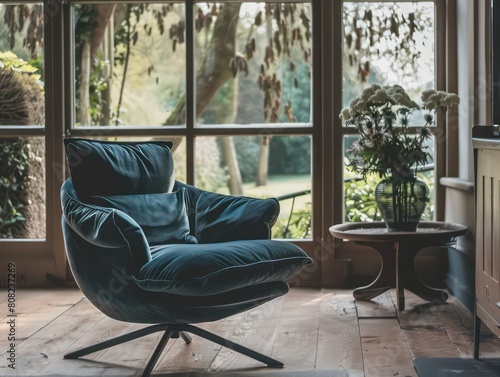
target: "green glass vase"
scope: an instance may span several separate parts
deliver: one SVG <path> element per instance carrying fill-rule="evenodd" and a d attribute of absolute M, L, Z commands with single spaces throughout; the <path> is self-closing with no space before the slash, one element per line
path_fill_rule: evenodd
<path fill-rule="evenodd" d="M 413 175 L 404 177 L 394 174 L 384 179 L 376 186 L 375 193 L 375 200 L 389 231 L 415 231 L 428 201 L 429 193 L 429 189 L 426 183 L 421 179 Z"/>

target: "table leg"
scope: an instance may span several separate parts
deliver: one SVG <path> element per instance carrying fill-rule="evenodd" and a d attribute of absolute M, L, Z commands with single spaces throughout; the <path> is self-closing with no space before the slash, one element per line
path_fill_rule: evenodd
<path fill-rule="evenodd" d="M 446 291 L 430 287 L 419 279 L 415 270 L 415 256 L 424 248 L 433 245 L 417 245 L 419 246 L 404 242 L 400 242 L 396 244 L 396 248 L 398 268 L 398 285 L 399 290 L 407 289 L 423 299 L 429 301 L 438 300 L 445 302 L 448 298 Z M 404 294 L 402 294 L 403 299 L 402 306 L 400 301 L 399 310 L 404 310 Z"/>
<path fill-rule="evenodd" d="M 396 258 L 396 287 L 397 307 L 399 311 L 403 311 L 405 308 L 405 298 L 404 294 L 405 282 L 405 269 L 402 269 L 402 263 L 404 266 L 404 262 L 401 257 L 399 243 L 396 242 L 395 247 L 396 255 L 395 260 Z"/>
<path fill-rule="evenodd" d="M 381 259 L 382 265 L 379 273 L 376 279 L 370 284 L 366 286 L 357 288 L 354 290 L 353 295 L 357 300 L 369 300 L 381 294 L 394 287 L 395 287 L 395 272 L 396 268 L 395 257 L 395 251 L 394 242 L 364 242 L 358 241 L 357 244 L 369 246 L 377 251 Z"/>

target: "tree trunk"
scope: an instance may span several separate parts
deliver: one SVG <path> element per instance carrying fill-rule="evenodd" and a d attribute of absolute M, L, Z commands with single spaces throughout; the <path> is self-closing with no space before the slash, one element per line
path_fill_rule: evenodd
<path fill-rule="evenodd" d="M 269 136 L 262 136 L 262 138 L 259 155 L 256 180 L 256 186 L 264 186 L 267 184 L 268 174 L 269 150 L 269 145 L 271 137 Z"/>
<path fill-rule="evenodd" d="M 204 111 L 221 86 L 232 77 L 229 65 L 231 58 L 235 56 L 236 50 L 236 31 L 241 3 L 225 3 L 220 9 L 215 25 L 212 38 L 205 56 L 198 70 L 196 80 L 196 100 L 195 115 L 197 119 Z M 182 98 L 164 124 L 167 125 L 177 125 L 185 122 L 185 98 Z"/>
<path fill-rule="evenodd" d="M 232 136 L 223 136 L 219 138 L 221 146 L 223 161 L 227 170 L 228 180 L 228 187 L 231 195 L 243 195 L 243 187 L 241 173 L 234 144 L 234 140 Z M 237 115 L 239 86 L 239 79 L 237 75 L 233 81 L 226 84 L 222 89 L 221 95 L 227 95 L 229 99 L 229 105 L 216 111 L 216 122 L 221 124 L 234 123 Z"/>
<path fill-rule="evenodd" d="M 262 136 L 261 141 L 258 164 L 257 168 L 256 181 L 256 186 L 263 186 L 267 185 L 268 179 L 269 152 L 269 148 L 271 136 Z M 274 103 L 278 96 L 272 91 L 270 91 L 271 99 L 267 105 L 265 105 L 264 111 L 267 115 L 265 121 L 270 122 L 271 118 L 272 108 Z M 271 46 L 273 37 L 272 30 L 272 18 L 267 16 L 266 21 L 266 32 Z"/>
<path fill-rule="evenodd" d="M 111 124 L 111 109 L 112 105 L 111 100 L 111 91 L 113 70 L 114 48 L 114 23 L 112 19 L 108 21 L 108 26 L 105 33 L 102 44 L 103 60 L 111 62 L 105 66 L 105 67 L 101 74 L 107 85 L 106 89 L 101 94 L 101 118 L 100 123 L 103 127 Z"/>
<path fill-rule="evenodd" d="M 226 3 L 220 8 L 214 28 L 214 32 L 204 59 L 197 72 L 196 82 L 195 115 L 196 119 L 202 114 L 216 93 L 223 84 L 233 76 L 229 68 L 230 59 L 235 56 L 236 48 L 236 31 L 241 3 Z M 185 96 L 183 96 L 163 125 L 179 125 L 185 123 L 186 119 L 185 114 Z M 174 143 L 173 152 L 183 139 L 179 137 L 171 138 Z"/>
<path fill-rule="evenodd" d="M 90 43 L 90 55 L 92 60 L 95 58 L 96 54 L 100 47 L 106 35 L 106 32 L 108 25 L 113 25 L 113 22 L 109 22 L 112 18 L 116 8 L 116 4 L 94 4 L 93 8 L 97 14 L 97 26 L 91 30 Z"/>
<path fill-rule="evenodd" d="M 231 195 L 243 195 L 242 181 L 241 174 L 238 162 L 235 148 L 232 135 L 225 137 L 219 137 L 222 149 L 223 160 L 226 166 L 228 175 L 228 184 L 229 190 Z"/>
<path fill-rule="evenodd" d="M 90 125 L 90 116 L 89 112 L 90 104 L 89 94 L 90 72 L 90 44 L 87 42 L 85 42 L 82 49 L 81 64 L 81 81 L 79 89 L 80 95 L 78 104 L 79 104 L 77 116 L 77 122 L 82 126 L 86 126 Z"/>

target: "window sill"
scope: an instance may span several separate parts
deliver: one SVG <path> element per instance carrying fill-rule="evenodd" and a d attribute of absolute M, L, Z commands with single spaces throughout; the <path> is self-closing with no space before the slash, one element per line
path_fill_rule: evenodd
<path fill-rule="evenodd" d="M 470 193 L 474 193 L 474 183 L 464 179 L 453 177 L 441 177 L 439 181 L 441 185 L 447 188 L 451 188 L 459 190 Z"/>

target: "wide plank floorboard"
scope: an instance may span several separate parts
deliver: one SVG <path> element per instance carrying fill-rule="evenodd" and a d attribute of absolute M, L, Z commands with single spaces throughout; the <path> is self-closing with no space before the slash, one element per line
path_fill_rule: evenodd
<path fill-rule="evenodd" d="M 472 353 L 473 316 L 453 297 L 446 303 L 429 303 L 408 292 L 406 296 L 406 311 L 398 312 L 395 307 L 395 291 L 391 290 L 369 302 L 355 301 L 351 290 L 292 287 L 288 294 L 266 304 L 217 322 L 198 324 L 204 329 L 282 361 L 286 366 L 282 369 L 269 368 L 257 361 L 194 335 L 192 343 L 186 344 L 182 338 L 169 341 L 153 373 L 156 377 L 253 376 L 313 377 L 317 376 L 358 377 L 417 376 L 412 361 L 419 357 L 447 357 L 470 358 Z M 101 313 L 76 289 L 19 290 L 16 299 L 16 321 L 15 370 L 11 368 L 7 337 L 9 328 L 5 297 L 0 297 L 0 347 L 0 376 L 140 376 L 161 335 L 155 334 L 85 356 L 77 360 L 64 360 L 63 355 L 74 350 L 142 328 L 147 325 L 125 323 L 108 318 Z M 500 340 L 484 329 L 482 333 L 481 357 L 500 357 Z"/>
<path fill-rule="evenodd" d="M 462 356 L 450 336 L 446 323 L 455 323 L 456 317 L 456 312 L 450 302 L 442 303 L 441 301 L 431 302 L 426 302 L 410 292 L 405 292 L 406 310 L 399 313 L 399 319 L 401 330 L 405 339 L 411 354 L 414 359 L 420 357 L 435 357 L 436 354 L 442 357 L 457 358 Z M 394 302 L 396 302 L 396 296 L 393 296 Z"/>
<path fill-rule="evenodd" d="M 353 377 L 364 377 L 364 370 L 356 305 L 351 292 L 345 291 L 339 291 L 323 289 L 320 306 L 319 330 L 318 335 L 316 362 L 316 369 L 321 370 L 327 370 L 338 369 L 346 371 L 348 376 Z"/>
<path fill-rule="evenodd" d="M 372 319 L 364 318 L 359 321 L 364 365 L 365 376 L 375 377 L 394 376 L 417 377 L 409 350 L 402 333 L 397 319 L 386 318 L 380 319 L 374 318 Z"/>

